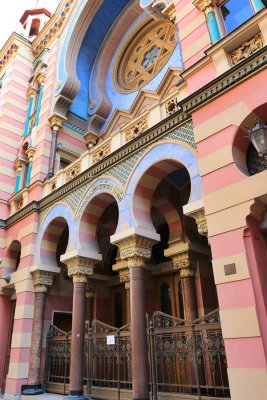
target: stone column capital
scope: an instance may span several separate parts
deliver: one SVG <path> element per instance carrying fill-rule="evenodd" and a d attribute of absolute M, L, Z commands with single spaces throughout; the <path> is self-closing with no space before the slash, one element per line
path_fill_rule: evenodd
<path fill-rule="evenodd" d="M 214 11 L 215 6 L 214 1 L 215 0 L 195 0 L 194 3 L 195 7 L 201 11 L 205 13 L 206 16 L 209 12 Z"/>
<path fill-rule="evenodd" d="M 47 291 L 47 287 L 52 285 L 53 283 L 53 279 L 56 273 L 55 273 L 48 271 L 40 270 L 36 270 L 31 272 L 33 279 L 33 283 L 35 292 L 38 293 L 46 293 Z"/>
<path fill-rule="evenodd" d="M 27 98 L 28 100 L 36 94 L 36 91 L 34 87 L 30 86 L 27 90 Z"/>
<path fill-rule="evenodd" d="M 86 298 L 89 299 L 94 298 L 95 292 L 95 286 L 93 286 L 91 279 L 88 283 L 87 281 L 86 290 Z"/>
<path fill-rule="evenodd" d="M 129 236 L 112 243 L 119 247 L 120 255 L 120 259 L 128 261 L 128 267 L 131 268 L 131 267 L 144 266 L 146 261 L 151 258 L 151 251 L 152 247 L 156 242 L 156 240 L 139 235 L 135 234 Z"/>
<path fill-rule="evenodd" d="M 130 275 L 129 270 L 128 268 L 124 268 L 126 269 L 119 270 L 119 276 L 120 282 L 125 284 L 125 288 L 126 290 L 130 289 Z"/>
<path fill-rule="evenodd" d="M 179 271 L 181 278 L 190 277 L 194 277 L 197 268 L 197 264 L 196 260 L 189 251 L 185 251 L 185 252 L 178 253 L 171 256 L 175 270 Z"/>
<path fill-rule="evenodd" d="M 69 276 L 72 277 L 74 282 L 87 282 L 87 277 L 93 274 L 95 260 L 82 256 L 76 255 L 72 257 L 63 261 L 65 265 L 66 264 Z"/>
<path fill-rule="evenodd" d="M 50 126 L 51 126 L 53 131 L 58 131 L 63 128 L 63 123 L 66 122 L 66 118 L 60 116 L 56 114 L 54 114 L 50 116 L 49 119 Z"/>

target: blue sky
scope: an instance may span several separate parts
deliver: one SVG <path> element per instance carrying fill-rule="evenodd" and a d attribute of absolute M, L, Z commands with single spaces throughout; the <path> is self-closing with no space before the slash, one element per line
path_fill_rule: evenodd
<path fill-rule="evenodd" d="M 34 8 L 37 2 L 36 0 L 4 0 L 2 5 L 1 12 L 0 37 L 0 49 L 4 45 L 6 41 L 12 32 L 17 28 L 19 20 L 25 10 L 25 9 Z M 39 0 L 38 5 L 41 7 L 45 7 L 53 13 L 59 3 L 59 0 Z"/>

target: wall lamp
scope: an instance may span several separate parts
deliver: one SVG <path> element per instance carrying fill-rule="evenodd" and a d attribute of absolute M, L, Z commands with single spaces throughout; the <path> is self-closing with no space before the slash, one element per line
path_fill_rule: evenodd
<path fill-rule="evenodd" d="M 260 157 L 262 157 L 267 158 L 267 126 L 262 123 L 257 119 L 256 118 L 255 125 L 255 126 L 251 128 L 247 128 L 249 134 L 249 138 L 254 147 L 257 151 Z"/>
<path fill-rule="evenodd" d="M 11 275 L 9 274 L 3 277 L 0 277 L 0 279 L 6 280 L 5 281 L 6 283 L 10 283 L 11 277 Z"/>

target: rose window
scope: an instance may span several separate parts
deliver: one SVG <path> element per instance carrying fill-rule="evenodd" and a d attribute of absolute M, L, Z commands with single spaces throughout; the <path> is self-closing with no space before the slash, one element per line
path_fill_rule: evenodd
<path fill-rule="evenodd" d="M 164 66 L 169 59 L 176 45 L 175 34 L 175 26 L 168 21 L 150 21 L 129 38 L 115 64 L 114 72 L 113 76 L 116 89 L 121 92 L 132 92 L 141 88 L 151 81 Z"/>

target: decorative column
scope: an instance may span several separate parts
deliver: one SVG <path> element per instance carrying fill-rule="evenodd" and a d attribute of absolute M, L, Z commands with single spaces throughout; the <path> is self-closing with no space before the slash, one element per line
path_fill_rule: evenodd
<path fill-rule="evenodd" d="M 193 320 L 198 318 L 198 309 L 196 292 L 195 279 L 195 274 L 197 266 L 196 260 L 189 251 L 185 251 L 171 256 L 174 265 L 174 269 L 179 271 L 182 283 L 183 296 L 184 300 L 185 315 L 185 319 L 192 321 Z"/>
<path fill-rule="evenodd" d="M 213 4 L 213 0 L 196 0 L 194 4 L 195 4 L 197 8 L 201 10 L 205 14 L 211 39 L 212 44 L 214 44 L 221 39 L 221 36 L 215 13 L 215 5 Z"/>
<path fill-rule="evenodd" d="M 41 270 L 36 270 L 32 272 L 33 282 L 35 293 L 34 313 L 33 317 L 32 336 L 32 340 L 30 352 L 29 364 L 28 385 L 24 386 L 22 394 L 38 394 L 43 393 L 40 378 L 41 353 L 42 347 L 43 323 L 44 316 L 45 302 L 47 287 L 52 285 L 55 273 Z"/>
<path fill-rule="evenodd" d="M 14 192 L 17 193 L 19 192 L 21 184 L 21 178 L 22 164 L 21 160 L 17 159 L 19 160 L 16 160 L 16 176 L 15 187 Z"/>
<path fill-rule="evenodd" d="M 112 242 L 120 248 L 120 256 L 122 260 L 127 260 L 130 273 L 130 292 L 131 326 L 132 363 L 132 374 L 133 400 L 144 400 L 149 399 L 149 378 L 148 371 L 146 319 L 145 314 L 145 301 L 144 278 L 144 269 L 145 263 L 151 256 L 151 250 L 152 246 L 156 241 L 135 234 L 117 241 Z"/>
<path fill-rule="evenodd" d="M 126 268 L 119 271 L 119 273 L 120 282 L 121 282 L 125 284 L 125 294 L 126 312 L 126 322 L 128 325 L 131 321 L 130 299 L 130 275 L 129 270 L 130 269 Z"/>
<path fill-rule="evenodd" d="M 30 184 L 32 169 L 33 157 L 35 150 L 35 149 L 31 147 L 25 152 L 28 157 L 28 167 L 26 181 L 26 186 L 29 186 Z"/>
<path fill-rule="evenodd" d="M 30 87 L 27 91 L 27 97 L 29 102 L 28 107 L 26 119 L 24 132 L 24 136 L 25 138 L 28 134 L 29 132 L 29 127 L 30 119 L 32 112 L 32 108 L 34 96 L 36 92 L 34 88 L 32 87 Z"/>
<path fill-rule="evenodd" d="M 77 255 L 63 260 L 68 269 L 68 275 L 73 278 L 73 300 L 72 323 L 71 349 L 70 372 L 70 377 L 69 398 L 81 399 L 84 398 L 83 391 L 83 372 L 84 350 L 85 317 L 85 310 L 87 277 L 93 274 L 93 268 L 95 260 L 80 256 Z"/>
<path fill-rule="evenodd" d="M 39 95 L 38 95 L 36 111 L 35 126 L 38 126 L 39 122 L 40 113 L 42 100 L 44 88 L 44 83 L 46 76 L 45 74 L 41 74 L 38 78 L 38 81 L 40 85 Z"/>
<path fill-rule="evenodd" d="M 260 11 L 263 7 L 264 9 L 264 5 L 262 1 L 262 0 L 254 0 L 254 3 L 256 12 Z"/>
<path fill-rule="evenodd" d="M 50 157 L 49 170 L 48 177 L 50 178 L 54 175 L 55 169 L 56 149 L 57 148 L 58 134 L 59 130 L 63 128 L 63 123 L 67 120 L 62 117 L 58 116 L 55 114 L 48 119 L 52 128 L 52 140 Z"/>

